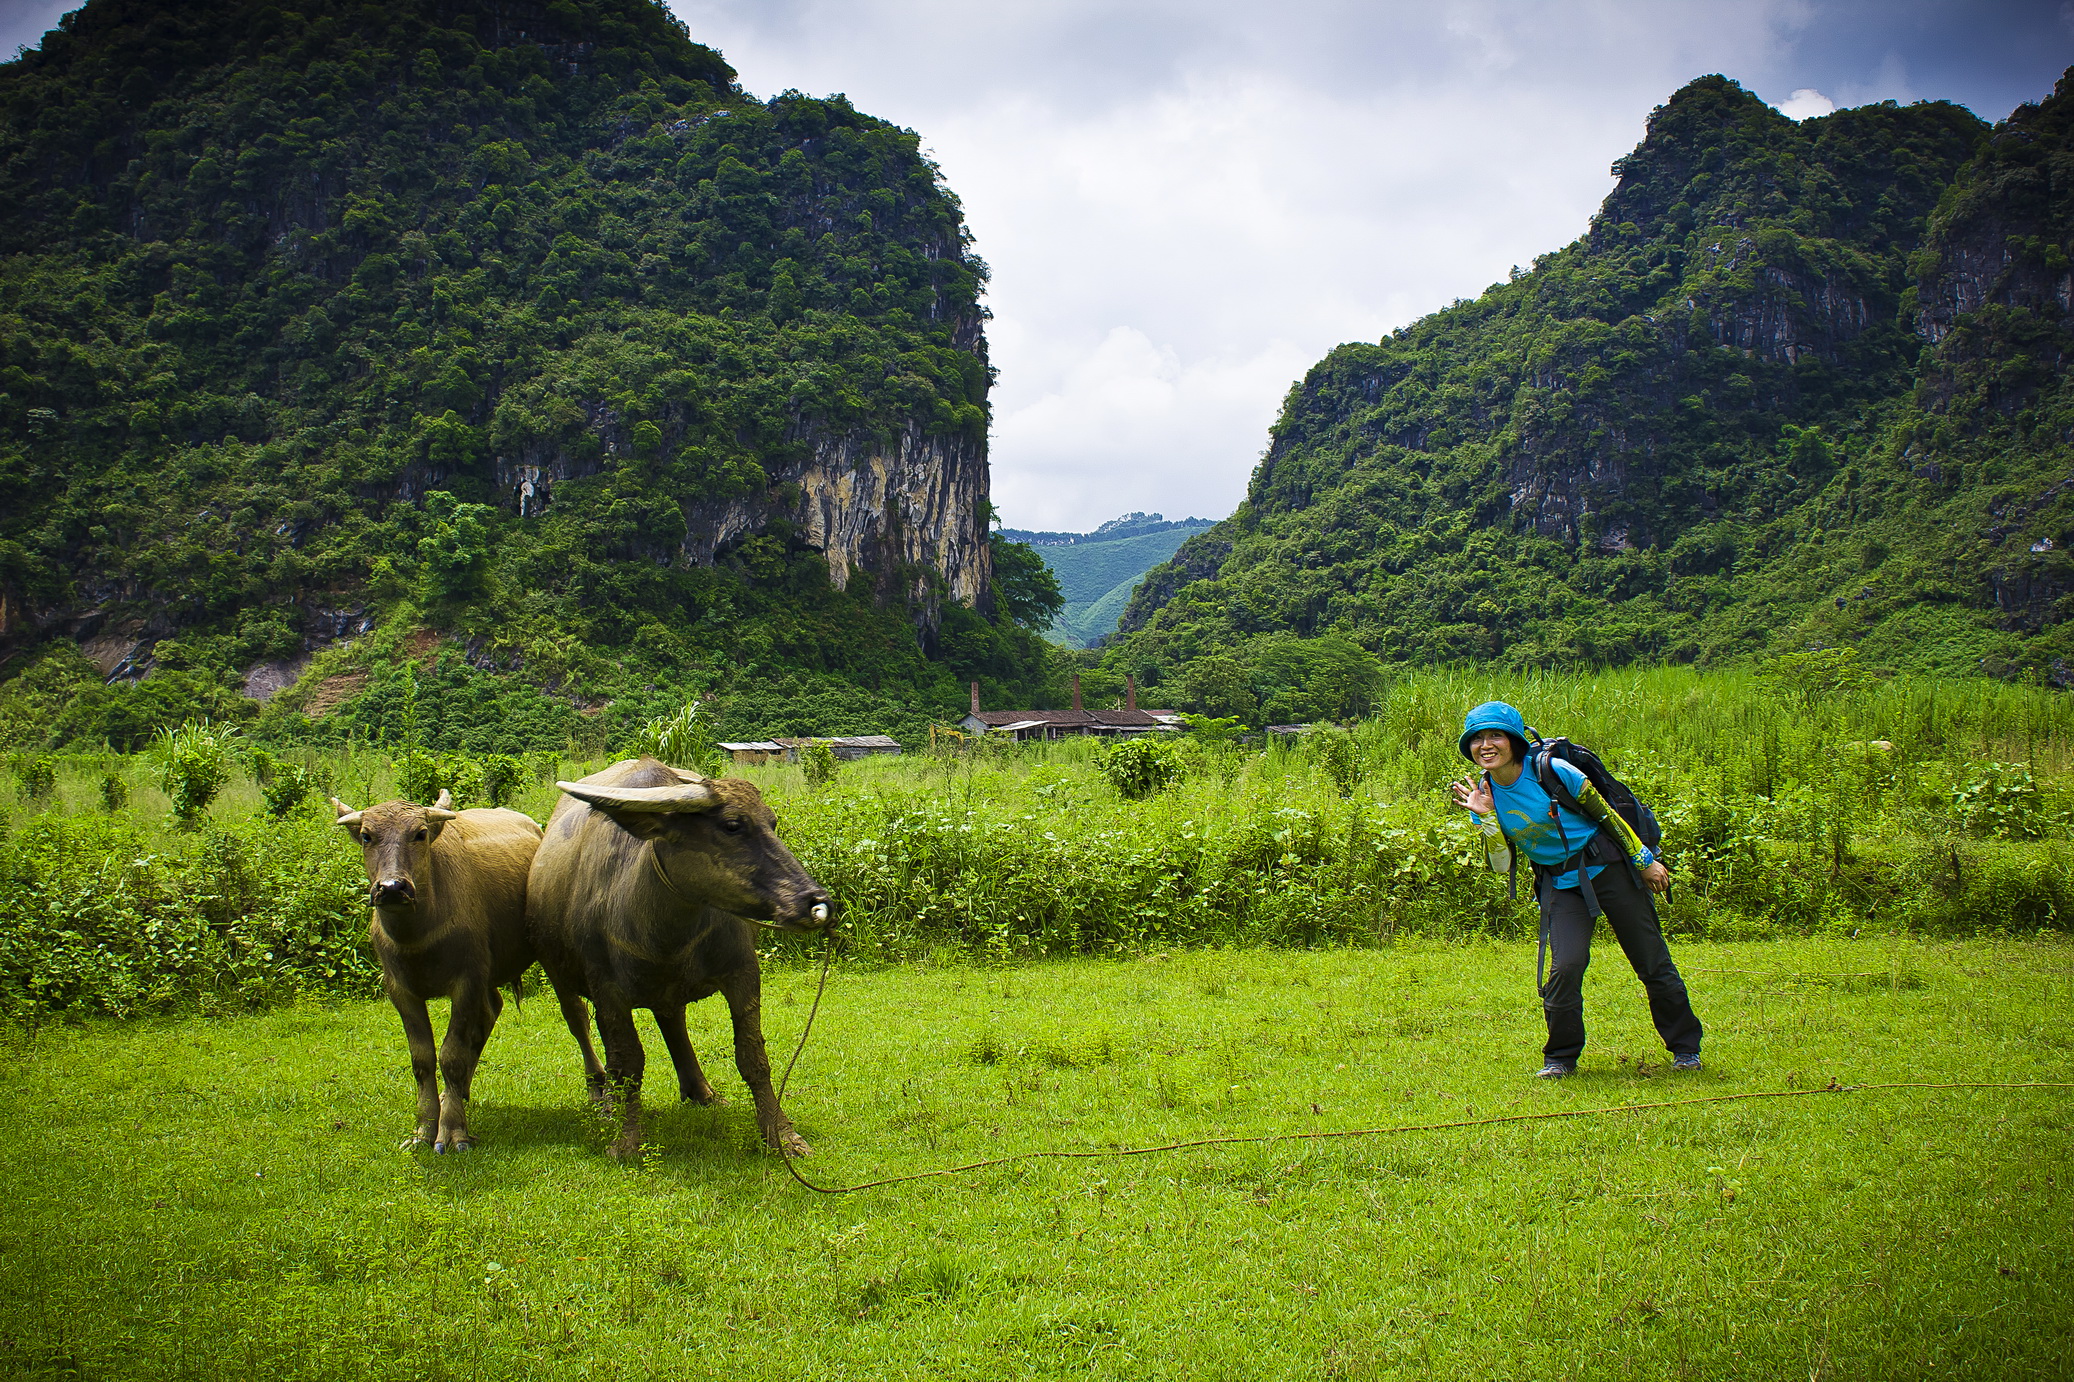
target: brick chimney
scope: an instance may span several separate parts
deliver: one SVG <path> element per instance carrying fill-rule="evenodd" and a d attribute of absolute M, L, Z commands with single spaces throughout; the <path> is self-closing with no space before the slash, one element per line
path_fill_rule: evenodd
<path fill-rule="evenodd" d="M 1126 709 L 1130 711 L 1137 711 L 1137 693 L 1134 676 L 1126 673 Z"/>
<path fill-rule="evenodd" d="M 981 714 L 980 685 L 976 680 L 970 683 L 970 706 L 971 714 L 975 716 Z"/>
<path fill-rule="evenodd" d="M 1083 711 L 1080 675 L 1076 672 L 1073 676 L 1072 687 L 1072 709 L 1076 712 Z"/>

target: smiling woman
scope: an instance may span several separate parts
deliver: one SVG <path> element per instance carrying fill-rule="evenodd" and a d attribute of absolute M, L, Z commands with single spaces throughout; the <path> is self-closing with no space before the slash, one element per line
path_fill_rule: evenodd
<path fill-rule="evenodd" d="M 1661 894 L 1669 889 L 1669 872 L 1582 770 L 1541 744 L 1529 745 L 1525 721 L 1518 710 L 1504 702 L 1487 702 L 1468 711 L 1458 743 L 1461 753 L 1483 771 L 1480 778 L 1455 782 L 1450 789 L 1456 804 L 1472 812 L 1485 835 L 1487 863 L 1493 871 L 1513 873 L 1516 849 L 1530 857 L 1544 953 L 1554 957 L 1546 982 L 1537 975 L 1548 1032 L 1540 1078 L 1560 1079 L 1574 1074 L 1585 1043 L 1582 984 L 1596 920 L 1603 912 L 1649 997 L 1651 1014 L 1678 1071 L 1699 1071 L 1702 1029 L 1665 942 L 1655 908 L 1642 886 Z"/>

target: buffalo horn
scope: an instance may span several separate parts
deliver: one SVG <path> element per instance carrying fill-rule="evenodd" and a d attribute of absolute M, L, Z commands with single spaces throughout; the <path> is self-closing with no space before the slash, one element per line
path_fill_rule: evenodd
<path fill-rule="evenodd" d="M 556 784 L 560 790 L 592 805 L 609 810 L 660 813 L 694 813 L 713 809 L 720 804 L 720 797 L 702 782 L 660 787 L 616 787 L 564 781 Z"/>
<path fill-rule="evenodd" d="M 451 812 L 453 805 L 452 796 L 448 789 L 442 788 L 436 800 L 428 810 L 435 812 Z"/>
<path fill-rule="evenodd" d="M 334 797 L 329 799 L 338 814 L 337 825 L 350 830 L 356 830 L 361 820 L 361 812 L 350 807 L 338 798 Z"/>

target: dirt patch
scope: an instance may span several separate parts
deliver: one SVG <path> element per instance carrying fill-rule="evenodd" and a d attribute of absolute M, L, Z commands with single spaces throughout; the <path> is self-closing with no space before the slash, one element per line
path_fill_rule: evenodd
<path fill-rule="evenodd" d="M 295 684 L 309 664 L 312 655 L 305 653 L 294 658 L 262 662 L 247 670 L 244 676 L 243 693 L 249 699 L 264 702 Z"/>
<path fill-rule="evenodd" d="M 86 641 L 80 651 L 93 663 L 104 679 L 111 676 L 132 658 L 141 646 L 138 635 L 141 625 L 126 625 L 122 630 L 104 633 Z"/>
<path fill-rule="evenodd" d="M 422 629 L 411 635 L 403 644 L 401 651 L 405 657 L 428 662 L 439 646 L 441 640 L 438 634 L 430 630 Z"/>
<path fill-rule="evenodd" d="M 369 680 L 369 673 L 362 671 L 335 674 L 325 678 L 312 687 L 303 701 L 303 713 L 310 719 L 321 719 L 363 689 Z"/>

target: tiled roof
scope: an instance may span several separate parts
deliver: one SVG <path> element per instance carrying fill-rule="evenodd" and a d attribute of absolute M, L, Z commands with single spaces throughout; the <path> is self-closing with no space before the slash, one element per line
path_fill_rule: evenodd
<path fill-rule="evenodd" d="M 1117 709 L 1093 711 L 1055 710 L 1023 710 L 968 713 L 966 719 L 976 718 L 991 728 L 1003 728 L 1013 725 L 1041 723 L 1063 727 L 1092 726 L 1157 728 L 1163 723 L 1147 711 Z"/>

